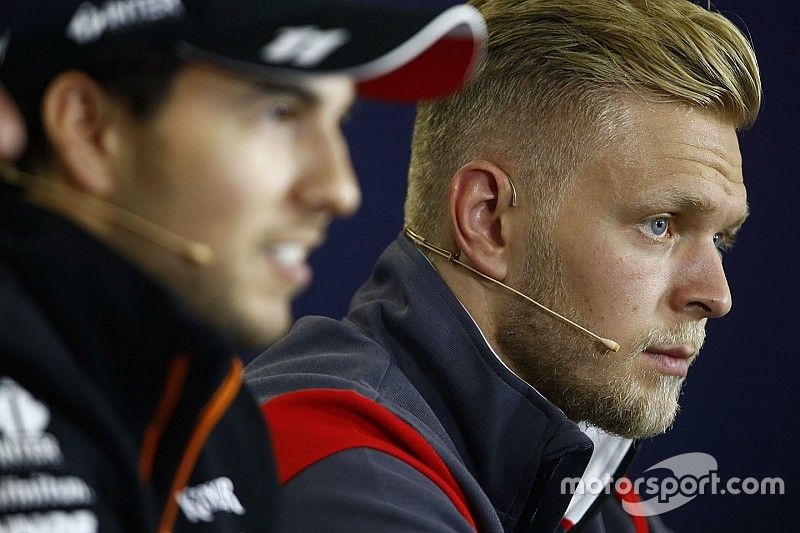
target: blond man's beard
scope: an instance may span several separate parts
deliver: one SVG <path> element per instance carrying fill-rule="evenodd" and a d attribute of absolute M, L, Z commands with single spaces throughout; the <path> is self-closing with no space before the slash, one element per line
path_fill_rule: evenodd
<path fill-rule="evenodd" d="M 620 352 L 601 351 L 597 345 L 566 325 L 538 311 L 522 299 L 510 294 L 499 306 L 497 326 L 493 336 L 508 365 L 523 379 L 561 409 L 574 421 L 586 421 L 607 431 L 628 438 L 642 438 L 661 434 L 670 428 L 679 410 L 679 400 L 683 379 L 677 376 L 665 375 L 643 363 L 642 352 L 649 346 L 686 344 L 699 349 L 705 339 L 704 322 L 687 322 L 671 328 L 660 328 L 643 332 L 630 348 L 624 346 Z M 535 266 L 533 258 L 529 258 L 530 274 L 516 288 L 584 325 L 591 326 L 592 320 L 584 310 L 573 304 L 563 287 L 561 270 L 552 256 Z"/>

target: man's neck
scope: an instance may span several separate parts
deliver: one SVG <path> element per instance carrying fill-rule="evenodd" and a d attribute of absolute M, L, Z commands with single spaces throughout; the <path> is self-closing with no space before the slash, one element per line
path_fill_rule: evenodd
<path fill-rule="evenodd" d="M 435 257 L 430 259 L 442 279 L 461 303 L 481 331 L 490 346 L 504 364 L 509 365 L 496 340 L 497 323 L 494 311 L 497 288 L 489 285 L 467 271 L 443 259 Z"/>

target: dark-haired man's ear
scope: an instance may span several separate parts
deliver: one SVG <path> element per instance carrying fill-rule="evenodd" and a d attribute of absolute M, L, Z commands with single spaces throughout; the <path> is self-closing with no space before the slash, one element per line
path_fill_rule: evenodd
<path fill-rule="evenodd" d="M 509 215 L 511 211 L 514 191 L 508 175 L 493 163 L 483 160 L 478 160 L 469 163 L 458 170 L 451 179 L 448 197 L 449 214 L 455 243 L 474 268 L 487 275 L 499 280 L 505 279 L 508 272 L 508 257 L 505 253 L 509 232 Z"/>
<path fill-rule="evenodd" d="M 42 116 L 44 131 L 53 149 L 53 163 L 72 187 L 97 197 L 107 197 L 113 187 L 112 159 L 118 155 L 122 116 L 118 108 L 114 106 L 105 91 L 90 77 L 80 71 L 69 71 L 59 75 L 48 87 L 42 101 Z"/>
<path fill-rule="evenodd" d="M 25 126 L 21 116 L 14 103 L 8 95 L 0 83 L 0 162 L 12 162 L 20 155 L 24 148 L 26 141 L 26 135 Z"/>

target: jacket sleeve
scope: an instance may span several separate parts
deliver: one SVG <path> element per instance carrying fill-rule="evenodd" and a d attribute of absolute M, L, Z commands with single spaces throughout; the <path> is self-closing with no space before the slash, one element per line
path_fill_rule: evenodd
<path fill-rule="evenodd" d="M 331 532 L 346 531 L 415 532 L 467 533 L 474 530 L 440 489 L 425 476 L 401 460 L 376 450 L 356 448 L 340 452 L 314 464 L 288 482 L 283 491 L 285 529 L 290 532 Z"/>

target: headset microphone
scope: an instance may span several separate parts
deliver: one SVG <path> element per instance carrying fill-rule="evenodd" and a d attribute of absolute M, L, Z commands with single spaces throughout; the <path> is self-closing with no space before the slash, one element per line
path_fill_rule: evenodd
<path fill-rule="evenodd" d="M 431 243 L 408 227 L 404 227 L 404 234 L 409 238 L 418 246 L 437 254 L 458 265 L 470 271 L 480 277 L 504 288 L 523 298 L 551 316 L 564 322 L 600 343 L 609 350 L 615 352 L 619 351 L 620 345 L 613 340 L 601 337 L 534 300 L 528 296 L 496 279 L 489 276 L 468 265 L 459 259 L 460 255 L 460 251 L 454 253 Z M 516 205 L 516 194 L 514 194 L 512 205 Z"/>
<path fill-rule="evenodd" d="M 63 195 L 71 196 L 75 200 L 92 207 L 92 215 L 129 232 L 180 257 L 193 265 L 205 267 L 211 265 L 215 259 L 214 252 L 208 244 L 192 241 L 178 235 L 134 213 L 56 181 L 44 179 L 21 171 L 13 167 L 0 163 L 0 178 L 10 184 L 30 191 L 36 186 L 37 192 L 44 193 L 49 200 L 64 207 L 68 204 Z"/>

